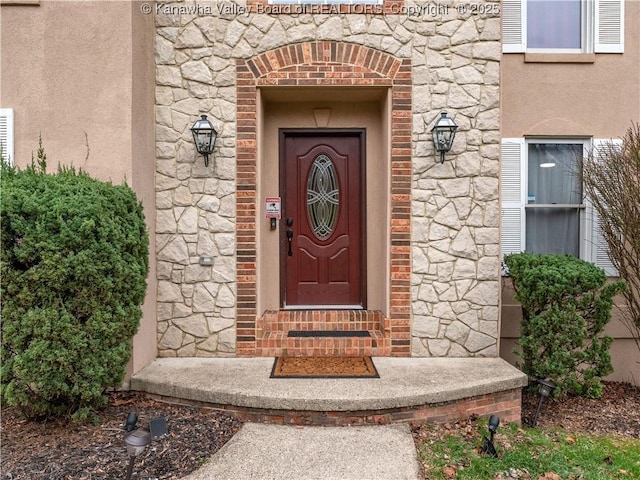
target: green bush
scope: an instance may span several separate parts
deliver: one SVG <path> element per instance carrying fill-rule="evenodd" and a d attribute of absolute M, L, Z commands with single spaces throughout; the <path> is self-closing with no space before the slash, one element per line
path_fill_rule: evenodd
<path fill-rule="evenodd" d="M 568 255 L 543 255 L 523 253 L 505 256 L 505 260 L 516 291 L 515 298 L 522 303 L 523 318 L 520 335 L 520 350 L 515 352 L 523 361 L 521 368 L 531 379 L 550 379 L 557 384 L 556 395 L 573 394 L 589 397 L 598 397 L 602 394 L 600 379 L 613 371 L 609 350 L 613 338 L 601 334 L 610 319 L 614 296 L 625 290 L 625 283 L 621 281 L 609 282 L 603 270 L 592 264 Z"/>
<path fill-rule="evenodd" d="M 18 170 L 3 163 L 1 182 L 1 285 L 2 317 L 1 362 L 1 398 L 6 404 L 17 407 L 29 418 L 72 415 L 76 421 L 85 421 L 93 415 L 92 411 L 106 403 L 105 390 L 121 383 L 131 352 L 131 339 L 137 330 L 142 313 L 140 308 L 145 296 L 148 267 L 148 237 L 141 205 L 132 190 L 125 185 L 117 186 L 93 179 L 83 172 L 77 173 L 72 169 L 60 169 L 57 174 L 45 174 L 45 156 L 39 151 L 38 166 Z"/>

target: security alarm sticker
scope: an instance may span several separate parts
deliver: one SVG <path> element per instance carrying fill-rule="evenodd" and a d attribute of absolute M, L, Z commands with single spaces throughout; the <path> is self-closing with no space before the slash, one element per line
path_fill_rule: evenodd
<path fill-rule="evenodd" d="M 266 197 L 265 202 L 265 206 L 266 218 L 270 218 L 281 219 L 281 197 Z"/>

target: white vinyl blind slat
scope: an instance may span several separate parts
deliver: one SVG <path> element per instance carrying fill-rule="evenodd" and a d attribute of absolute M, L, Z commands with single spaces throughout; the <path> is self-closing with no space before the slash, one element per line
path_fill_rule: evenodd
<path fill-rule="evenodd" d="M 604 236 L 602 229 L 602 219 L 594 207 L 592 209 L 592 215 L 591 224 L 593 229 L 592 236 L 592 261 L 599 267 L 603 269 L 608 276 L 618 276 L 618 272 L 615 266 L 609 256 L 609 248 Z M 598 161 L 603 160 L 598 157 L 598 152 L 605 148 L 611 148 L 611 146 L 621 145 L 621 140 L 601 139 L 594 139 L 594 152 Z"/>
<path fill-rule="evenodd" d="M 524 16 L 525 10 L 525 6 L 523 0 L 502 0 L 502 39 L 503 53 L 521 53 L 525 51 L 525 40 L 526 36 L 525 31 L 526 24 Z"/>
<path fill-rule="evenodd" d="M 13 109 L 7 108 L 0 108 L 0 146 L 3 158 L 11 163 L 14 162 L 14 115 Z"/>
<path fill-rule="evenodd" d="M 624 0 L 595 0 L 595 34 L 594 49 L 595 53 L 624 53 Z"/>
<path fill-rule="evenodd" d="M 514 253 L 521 253 L 524 249 L 524 225 L 523 178 L 524 138 L 515 138 L 513 139 L 503 139 L 501 147 L 501 196 L 502 200 L 501 211 L 501 250 L 502 256 Z"/>

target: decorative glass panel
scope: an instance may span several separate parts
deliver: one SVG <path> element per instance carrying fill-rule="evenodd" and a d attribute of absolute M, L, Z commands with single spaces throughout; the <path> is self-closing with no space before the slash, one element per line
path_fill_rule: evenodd
<path fill-rule="evenodd" d="M 311 167 L 308 179 L 307 190 L 307 205 L 310 224 L 313 231 L 318 239 L 324 240 L 330 237 L 337 223 L 339 206 L 339 191 L 338 180 L 335 168 L 329 157 L 324 154 L 320 154 L 314 161 Z"/>

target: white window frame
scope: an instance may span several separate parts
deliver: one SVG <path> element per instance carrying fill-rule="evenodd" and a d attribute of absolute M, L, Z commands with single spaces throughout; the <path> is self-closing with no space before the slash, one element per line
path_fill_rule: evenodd
<path fill-rule="evenodd" d="M 7 159 L 10 164 L 14 164 L 14 111 L 10 108 L 0 108 L 0 144 L 2 147 L 4 158 Z"/>
<path fill-rule="evenodd" d="M 501 153 L 501 252 L 502 256 L 513 253 L 519 253 L 525 251 L 526 245 L 526 214 L 528 194 L 528 145 L 534 143 L 542 143 L 569 144 L 582 143 L 585 156 L 593 146 L 597 147 L 608 140 L 601 140 L 584 137 L 541 137 L 537 138 L 502 138 Z M 608 276 L 617 276 L 617 272 L 608 257 L 608 248 L 599 230 L 599 222 L 597 213 L 583 191 L 583 203 L 579 205 L 581 210 L 580 221 L 580 258 L 593 263 L 604 269 Z"/>
<path fill-rule="evenodd" d="M 502 33 L 503 53 L 547 53 L 551 54 L 584 53 L 624 53 L 624 0 L 583 0 L 582 39 L 582 49 L 537 49 L 527 48 L 527 0 L 502 0 Z"/>

